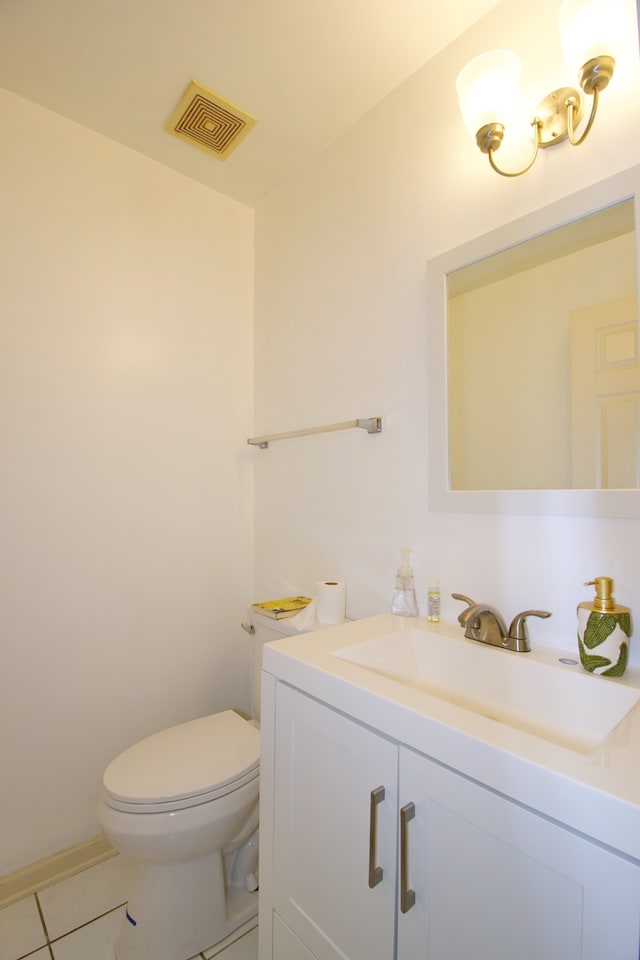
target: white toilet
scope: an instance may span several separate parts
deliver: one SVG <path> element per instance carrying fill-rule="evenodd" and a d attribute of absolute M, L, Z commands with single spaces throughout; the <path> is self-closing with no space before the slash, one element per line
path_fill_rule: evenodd
<path fill-rule="evenodd" d="M 98 820 L 111 845 L 136 863 L 137 868 L 123 926 L 115 948 L 117 960 L 185 960 L 219 942 L 257 914 L 259 738 L 260 677 L 263 643 L 301 632 L 287 620 L 277 621 L 252 613 L 251 685 L 254 720 L 247 720 L 231 709 L 163 730 L 128 748 L 107 767 L 97 811 Z"/>

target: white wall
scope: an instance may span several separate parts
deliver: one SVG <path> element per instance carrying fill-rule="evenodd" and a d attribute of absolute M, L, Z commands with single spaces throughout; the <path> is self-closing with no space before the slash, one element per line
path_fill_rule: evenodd
<path fill-rule="evenodd" d="M 0 91 L 3 143 L 0 153 L 0 434 L 1 442 L 0 754 L 2 765 L 0 874 L 17 868 L 97 832 L 93 809 L 103 767 L 124 745 L 164 725 L 230 705 L 248 706 L 246 636 L 238 628 L 247 597 L 313 589 L 317 580 L 331 576 L 347 580 L 349 615 L 364 616 L 388 608 L 400 546 L 411 545 L 423 608 L 427 576 L 441 576 L 444 618 L 452 620 L 458 607 L 447 595 L 455 589 L 502 606 L 507 615 L 529 606 L 548 607 L 555 617 L 533 627 L 534 641 L 574 643 L 576 602 L 589 594 L 580 582 L 601 573 L 616 577 L 618 597 L 640 613 L 640 521 L 434 515 L 428 508 L 426 260 L 440 252 L 640 161 L 640 97 L 637 71 L 604 94 L 596 128 L 583 148 L 549 150 L 524 178 L 511 181 L 494 176 L 461 125 L 455 101 L 455 74 L 470 57 L 490 46 L 509 46 L 525 54 L 525 92 L 532 104 L 567 79 L 553 69 L 555 0 L 508 0 L 392 94 L 297 179 L 267 199 L 256 213 L 255 425 L 251 426 L 253 212 L 52 114 Z M 380 437 L 354 431 L 275 444 L 266 452 L 245 447 L 246 435 L 379 414 L 385 418 Z M 256 584 L 252 590 L 252 463 L 256 462 Z"/>
<path fill-rule="evenodd" d="M 245 441 L 251 430 L 252 381 L 253 211 L 6 92 L 0 91 L 3 148 L 0 152 L 1 231 L 0 236 L 0 538 L 0 643 L 0 756 L 2 765 L 0 875 L 98 833 L 94 809 L 104 765 L 128 744 L 168 724 L 234 705 L 248 709 L 247 636 L 238 628 L 251 590 L 252 522 L 252 467 Z"/>
<path fill-rule="evenodd" d="M 556 35 L 556 0 L 507 0 L 389 96 L 299 177 L 258 206 L 256 221 L 256 432 L 260 434 L 358 417 L 383 416 L 385 428 L 379 437 L 353 431 L 274 444 L 268 451 L 256 451 L 256 587 L 264 596 L 286 590 L 313 591 L 317 579 L 332 577 L 348 582 L 348 614 L 356 618 L 388 609 L 400 547 L 411 546 L 421 605 L 425 610 L 427 577 L 440 576 L 443 619 L 453 621 L 461 606 L 449 597 L 453 590 L 499 605 L 507 617 L 531 607 L 553 610 L 552 620 L 531 623 L 532 642 L 575 646 L 575 604 L 591 595 L 582 581 L 604 574 L 615 577 L 618 600 L 631 605 L 640 625 L 640 521 L 435 514 L 428 507 L 426 260 L 640 161 L 640 85 L 637 58 L 626 74 L 620 68 L 601 100 L 601 110 L 589 139 L 578 149 L 565 144 L 544 152 L 525 176 L 510 181 L 493 173 L 462 125 L 455 98 L 455 77 L 468 58 L 494 46 L 515 49 L 524 58 L 524 93 L 532 112 L 543 95 L 568 82 Z M 631 657 L 640 663 L 640 638 Z"/>

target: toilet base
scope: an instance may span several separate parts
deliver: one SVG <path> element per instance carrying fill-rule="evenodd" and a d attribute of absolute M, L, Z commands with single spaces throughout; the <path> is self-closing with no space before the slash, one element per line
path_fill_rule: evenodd
<path fill-rule="evenodd" d="M 226 938 L 243 924 L 258 914 L 258 894 L 226 883 L 224 861 L 220 850 L 203 857 L 178 864 L 139 864 L 127 910 L 127 915 L 116 944 L 115 953 L 117 960 L 186 960 Z"/>

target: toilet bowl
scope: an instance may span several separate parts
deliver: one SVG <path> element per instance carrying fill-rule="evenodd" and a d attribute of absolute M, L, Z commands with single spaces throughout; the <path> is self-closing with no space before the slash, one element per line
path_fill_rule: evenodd
<path fill-rule="evenodd" d="M 244 626 L 252 632 L 251 679 L 253 708 L 256 719 L 250 721 L 231 709 L 171 727 L 144 739 L 121 753 L 105 770 L 96 818 L 113 847 L 133 861 L 136 869 L 124 921 L 115 947 L 116 960 L 186 960 L 224 939 L 257 914 L 259 763 L 259 687 L 263 644 L 301 631 L 284 621 L 275 621 L 252 614 L 252 623 Z"/>

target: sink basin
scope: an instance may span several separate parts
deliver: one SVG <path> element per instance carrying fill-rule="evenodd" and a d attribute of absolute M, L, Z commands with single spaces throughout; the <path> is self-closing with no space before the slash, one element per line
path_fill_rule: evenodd
<path fill-rule="evenodd" d="M 559 660 L 567 653 L 548 650 L 529 653 L 513 653 L 455 635 L 446 635 L 443 625 L 435 629 L 409 627 L 331 651 L 334 656 L 493 720 L 584 754 L 590 754 L 639 702 L 640 689 L 611 678 L 596 677 L 585 672 L 580 665 L 566 665 Z"/>

